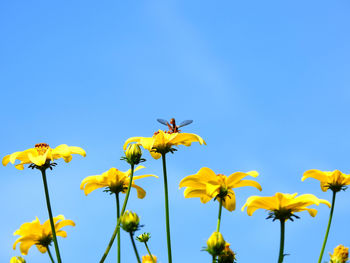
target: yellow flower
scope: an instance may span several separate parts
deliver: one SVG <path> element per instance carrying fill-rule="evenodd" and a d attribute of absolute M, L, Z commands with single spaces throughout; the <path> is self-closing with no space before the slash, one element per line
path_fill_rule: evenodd
<path fill-rule="evenodd" d="M 328 201 L 323 199 L 319 199 L 315 196 L 311 194 L 304 194 L 296 197 L 297 193 L 291 194 L 276 193 L 274 196 L 268 197 L 252 196 L 248 198 L 245 204 L 242 208 L 242 212 L 246 206 L 247 208 L 247 212 L 250 217 L 259 208 L 268 210 L 271 212 L 268 218 L 278 219 L 283 220 L 291 219 L 293 222 L 292 216 L 299 218 L 299 217 L 294 215 L 295 212 L 308 211 L 311 216 L 315 217 L 317 213 L 316 209 L 309 208 L 307 207 L 314 204 L 318 205 L 321 203 L 326 204 L 329 208 L 331 205 Z"/>
<path fill-rule="evenodd" d="M 144 255 L 146 256 L 142 256 L 142 263 L 153 263 L 152 259 L 150 255 Z M 156 256 L 152 254 L 152 256 L 154 260 L 155 263 L 157 263 L 157 258 Z"/>
<path fill-rule="evenodd" d="M 26 263 L 25 259 L 19 256 L 15 256 L 10 259 L 10 263 Z"/>
<path fill-rule="evenodd" d="M 98 188 L 102 188 L 106 187 L 109 192 L 116 193 L 120 193 L 118 192 L 126 193 L 129 183 L 131 172 L 130 168 L 127 172 L 123 172 L 115 168 L 112 168 L 105 172 L 100 175 L 88 176 L 81 182 L 80 189 L 84 191 L 85 195 L 87 195 Z M 134 183 L 134 179 L 135 180 L 147 177 L 154 177 L 159 178 L 154 175 L 141 175 L 139 176 L 133 176 L 132 186 L 137 190 L 137 195 L 140 199 L 144 198 L 146 194 L 145 190 L 135 184 Z M 139 166 L 134 170 L 137 171 L 141 169 L 146 167 L 143 166 Z"/>
<path fill-rule="evenodd" d="M 127 139 L 123 147 L 125 151 L 128 144 L 134 142 L 146 149 L 150 151 L 151 156 L 155 159 L 160 159 L 161 155 L 166 153 L 170 151 L 172 152 L 177 150 L 171 147 L 181 145 L 190 146 L 192 142 L 198 142 L 206 145 L 205 141 L 199 136 L 195 134 L 187 133 L 171 133 L 160 130 L 151 137 L 134 137 Z"/>
<path fill-rule="evenodd" d="M 53 239 L 52 234 L 50 222 L 48 219 L 45 223 L 41 224 L 37 216 L 34 221 L 22 224 L 20 228 L 14 232 L 14 235 L 21 235 L 15 242 L 12 249 L 16 249 L 16 245 L 20 242 L 20 250 L 23 255 L 27 255 L 28 251 L 31 246 L 35 245 L 41 253 L 45 253 L 47 250 L 47 248 L 51 243 Z M 67 233 L 60 228 L 68 225 L 75 226 L 75 223 L 71 220 L 65 220 L 64 215 L 60 215 L 53 218 L 54 223 L 57 236 L 66 237 Z"/>
<path fill-rule="evenodd" d="M 21 152 L 17 152 L 7 155 L 3 158 L 2 163 L 5 167 L 10 161 L 13 165 L 17 159 L 18 160 L 22 161 L 14 167 L 18 168 L 16 169 L 22 170 L 24 169 L 23 164 L 33 164 L 40 167 L 45 165 L 48 161 L 52 161 L 56 159 L 63 158 L 65 162 L 70 162 L 72 159 L 72 154 L 79 154 L 85 157 L 86 155 L 85 151 L 82 148 L 74 146 L 69 146 L 65 144 L 60 145 L 55 148 L 50 148 L 48 144 L 42 143 L 38 143 L 40 144 L 36 144 L 34 148 L 31 148 Z"/>
<path fill-rule="evenodd" d="M 345 263 L 349 260 L 348 255 L 349 257 L 349 248 L 343 246 L 343 245 L 339 245 L 334 249 L 333 256 L 330 252 L 329 254 L 331 258 L 331 259 L 330 263 Z"/>
<path fill-rule="evenodd" d="M 219 232 L 213 232 L 212 234 L 207 241 L 207 249 L 206 249 L 211 255 L 216 256 L 221 254 L 225 247 L 226 242 L 225 241 L 221 233 Z"/>
<path fill-rule="evenodd" d="M 228 210 L 231 211 L 235 210 L 236 203 L 234 191 L 231 189 L 246 186 L 251 186 L 255 187 L 261 191 L 262 189 L 259 183 L 255 181 L 249 180 L 241 180 L 247 176 L 257 177 L 259 172 L 251 171 L 246 173 L 240 172 L 236 172 L 232 174 L 228 177 L 222 174 L 216 174 L 210 169 L 206 167 L 202 167 L 197 173 L 198 174 L 188 176 L 181 180 L 179 187 L 187 187 L 184 192 L 185 198 L 199 197 L 202 203 L 206 203 L 213 198 L 217 199 L 222 202 L 223 206 Z"/>
<path fill-rule="evenodd" d="M 322 191 L 326 192 L 329 188 L 330 189 L 336 192 L 346 189 L 346 185 L 350 185 L 350 175 L 346 174 L 343 173 L 338 170 L 330 171 L 322 171 L 314 169 L 313 170 L 309 170 L 304 173 L 302 179 L 303 182 L 306 178 L 312 178 L 316 179 L 320 181 Z"/>

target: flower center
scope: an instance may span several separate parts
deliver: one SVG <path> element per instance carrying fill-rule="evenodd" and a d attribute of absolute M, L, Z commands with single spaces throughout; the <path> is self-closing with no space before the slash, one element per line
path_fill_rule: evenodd
<path fill-rule="evenodd" d="M 39 144 L 35 144 L 35 148 L 37 151 L 39 155 L 44 155 L 47 150 L 49 147 L 49 145 L 45 143 L 37 143 Z"/>

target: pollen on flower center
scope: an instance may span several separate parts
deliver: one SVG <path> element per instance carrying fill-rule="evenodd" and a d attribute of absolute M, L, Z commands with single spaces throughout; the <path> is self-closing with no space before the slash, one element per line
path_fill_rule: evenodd
<path fill-rule="evenodd" d="M 45 143 L 37 143 L 39 144 L 35 144 L 35 148 L 37 151 L 39 155 L 43 155 L 49 147 L 49 145 Z"/>

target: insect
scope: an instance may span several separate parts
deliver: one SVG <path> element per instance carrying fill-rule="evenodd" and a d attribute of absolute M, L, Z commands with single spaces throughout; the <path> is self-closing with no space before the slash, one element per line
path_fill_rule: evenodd
<path fill-rule="evenodd" d="M 186 120 L 180 123 L 180 125 L 176 125 L 175 119 L 173 118 L 171 118 L 170 123 L 170 125 L 168 121 L 167 121 L 163 119 L 157 119 L 158 122 L 162 124 L 167 126 L 169 129 L 168 133 L 177 133 L 182 131 L 178 128 L 191 124 L 193 121 L 194 120 Z"/>

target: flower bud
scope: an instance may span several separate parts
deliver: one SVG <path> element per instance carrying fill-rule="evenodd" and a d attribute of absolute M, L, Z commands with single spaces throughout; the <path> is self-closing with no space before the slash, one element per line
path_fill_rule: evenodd
<path fill-rule="evenodd" d="M 15 256 L 10 259 L 10 263 L 26 263 L 25 259 L 19 256 Z"/>
<path fill-rule="evenodd" d="M 140 235 L 135 238 L 140 242 L 147 242 L 150 238 L 150 233 L 144 233 Z"/>
<path fill-rule="evenodd" d="M 135 165 L 139 164 L 141 159 L 142 153 L 141 149 L 140 149 L 139 145 L 135 144 L 129 144 L 125 152 L 126 159 L 129 164 L 133 164 Z"/>
<path fill-rule="evenodd" d="M 127 232 L 135 232 L 137 229 L 138 231 L 140 219 L 137 214 L 127 210 L 122 216 L 121 219 L 121 227 Z"/>
<path fill-rule="evenodd" d="M 213 232 L 213 233 L 207 241 L 207 250 L 211 255 L 216 256 L 220 255 L 222 251 L 223 251 L 225 247 L 225 243 L 226 243 L 221 233 L 219 232 Z"/>
<path fill-rule="evenodd" d="M 345 247 L 342 245 L 338 245 L 334 250 L 333 255 L 329 253 L 331 258 L 331 259 L 330 263 L 345 263 L 349 260 L 348 255 L 349 257 L 349 251 L 348 253 L 349 248 Z"/>
<path fill-rule="evenodd" d="M 152 255 L 154 261 L 152 261 L 152 259 L 150 255 L 144 255 L 146 256 L 142 256 L 142 263 L 157 263 L 157 257 L 154 255 Z"/>
<path fill-rule="evenodd" d="M 224 250 L 222 252 L 219 256 L 218 259 L 218 263 L 234 263 L 235 261 L 235 253 L 229 248 L 230 244 L 226 242 Z"/>

